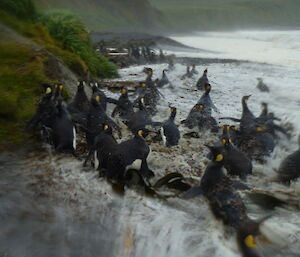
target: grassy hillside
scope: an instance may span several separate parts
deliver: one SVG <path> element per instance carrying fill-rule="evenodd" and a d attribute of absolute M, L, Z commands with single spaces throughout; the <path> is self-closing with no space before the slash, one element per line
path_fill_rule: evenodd
<path fill-rule="evenodd" d="M 27 134 L 24 128 L 26 123 L 33 114 L 38 100 L 43 91 L 42 83 L 53 83 L 62 82 L 66 85 L 64 93 L 67 97 L 70 88 L 75 87 L 77 78 L 84 78 L 89 71 L 90 76 L 96 78 L 117 76 L 117 70 L 115 66 L 109 62 L 103 57 L 94 52 L 91 45 L 89 35 L 85 26 L 78 17 L 73 14 L 61 12 L 52 12 L 47 14 L 39 13 L 35 10 L 33 3 L 29 0 L 1 0 L 0 5 L 0 98 L 0 151 L 2 146 L 25 144 L 31 135 Z"/>
<path fill-rule="evenodd" d="M 162 11 L 166 16 L 173 28 L 184 30 L 188 28 L 195 30 L 200 30 L 240 28 L 280 27 L 281 26 L 300 26 L 300 1 L 296 0 L 150 0 L 152 4 Z"/>
<path fill-rule="evenodd" d="M 67 9 L 80 15 L 91 30 L 98 31 L 123 30 L 141 30 L 146 28 L 151 29 L 158 29 L 164 26 L 164 20 L 163 16 L 159 11 L 149 4 L 148 0 L 87 0 L 83 1 L 81 0 L 34 0 L 39 10 L 46 11 L 50 9 Z"/>

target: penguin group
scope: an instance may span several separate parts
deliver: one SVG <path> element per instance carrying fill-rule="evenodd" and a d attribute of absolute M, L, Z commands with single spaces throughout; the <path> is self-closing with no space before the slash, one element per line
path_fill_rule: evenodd
<path fill-rule="evenodd" d="M 243 256 L 260 256 L 256 238 L 260 234 L 259 227 L 264 220 L 253 220 L 248 216 L 246 207 L 238 191 L 250 189 L 245 183 L 248 176 L 253 176 L 253 161 L 263 162 L 270 156 L 281 137 L 277 134 L 282 134 L 289 140 L 291 134 L 283 127 L 275 122 L 281 121 L 272 113 L 268 111 L 268 103 L 262 103 L 262 113 L 256 117 L 247 105 L 251 95 L 244 95 L 241 100 L 242 114 L 240 118 L 226 117 L 216 118 L 215 114 L 219 113 L 219 109 L 215 105 L 210 93 L 215 89 L 208 78 L 208 72 L 206 68 L 195 86 L 199 99 L 191 108 L 186 118 L 178 124 L 176 118 L 179 109 L 172 102 L 164 107 L 168 110 L 168 114 L 163 121 L 155 121 L 155 115 L 159 112 L 158 105 L 163 106 L 164 95 L 159 91 L 168 84 L 176 89 L 167 76 L 168 69 L 163 69 L 161 79 L 153 80 L 153 69 L 146 67 L 143 71 L 146 75 L 145 80 L 137 82 L 134 94 L 130 95 L 127 87 L 120 88 L 120 96 L 116 99 L 107 96 L 97 82 L 86 83 L 82 79 L 78 83 L 77 92 L 67 105 L 62 96 L 63 88 L 62 84 L 58 83 L 54 85 L 44 84 L 44 93 L 37 107 L 36 113 L 28 123 L 28 126 L 40 131 L 44 141 L 52 145 L 55 151 L 62 152 L 69 152 L 76 156 L 80 155 L 76 149 L 76 141 L 78 133 L 85 136 L 86 149 L 84 166 L 92 165 L 99 173 L 99 177 L 104 177 L 115 183 L 125 185 L 132 177 L 132 169 L 137 174 L 141 183 L 155 192 L 158 185 L 170 184 L 172 179 L 176 179 L 176 188 L 183 199 L 187 199 L 200 195 L 204 196 L 207 200 L 215 217 L 222 220 L 225 224 L 236 229 L 238 245 Z M 201 178 L 199 186 L 192 186 L 184 182 L 181 173 L 161 178 L 156 186 L 151 182 L 158 175 L 151 168 L 148 160 L 152 150 L 148 142 L 153 142 L 154 138 L 161 138 L 161 145 L 171 150 L 180 146 L 183 131 L 195 130 L 199 134 L 211 133 L 219 139 L 212 145 L 203 144 L 199 139 L 199 145 L 205 145 L 209 151 L 208 157 L 209 161 Z M 300 150 L 298 149 L 283 161 L 278 170 L 278 180 L 286 184 L 300 177 Z M 194 64 L 181 79 L 186 79 L 199 74 Z M 225 120 L 231 120 L 239 125 L 221 124 Z M 122 140 L 124 132 L 130 134 L 129 138 Z M 115 105 L 110 115 L 108 105 Z M 87 96 L 86 90 L 91 91 L 91 97 Z"/>

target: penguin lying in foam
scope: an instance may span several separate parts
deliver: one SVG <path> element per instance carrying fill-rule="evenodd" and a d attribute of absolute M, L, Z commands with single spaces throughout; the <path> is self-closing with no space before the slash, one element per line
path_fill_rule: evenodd
<path fill-rule="evenodd" d="M 278 174 L 278 179 L 283 183 L 289 184 L 291 181 L 295 180 L 300 177 L 300 137 L 299 135 L 298 140 L 299 148 L 293 153 L 287 156 L 282 162 L 279 167 Z"/>

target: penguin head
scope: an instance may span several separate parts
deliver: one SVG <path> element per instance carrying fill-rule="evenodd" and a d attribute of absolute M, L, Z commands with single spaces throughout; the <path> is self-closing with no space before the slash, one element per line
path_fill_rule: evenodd
<path fill-rule="evenodd" d="M 101 124 L 102 130 L 107 134 L 113 135 L 112 134 L 112 127 L 107 124 Z"/>
<path fill-rule="evenodd" d="M 210 155 L 212 161 L 216 163 L 223 164 L 224 162 L 224 157 L 222 152 L 223 148 L 224 147 L 219 147 L 207 145 L 204 145 L 208 148 L 209 148 L 211 154 Z"/>
<path fill-rule="evenodd" d="M 204 73 L 205 75 L 208 71 L 207 67 L 204 71 Z"/>
<path fill-rule="evenodd" d="M 190 72 L 190 66 L 187 66 L 187 72 Z"/>
<path fill-rule="evenodd" d="M 171 113 L 176 113 L 177 109 L 176 107 L 169 106 L 169 109 Z"/>
<path fill-rule="evenodd" d="M 205 86 L 205 92 L 209 93 L 211 90 L 211 85 L 208 83 L 206 83 Z"/>
<path fill-rule="evenodd" d="M 252 96 L 250 95 L 246 95 L 248 96 L 243 96 L 242 99 L 242 103 L 247 103 L 249 98 Z"/>
<path fill-rule="evenodd" d="M 196 110 L 203 110 L 205 108 L 203 104 L 197 104 L 196 106 Z"/>
<path fill-rule="evenodd" d="M 121 94 L 123 95 L 127 95 L 128 91 L 125 87 L 122 87 L 121 90 Z"/>
<path fill-rule="evenodd" d="M 65 86 L 61 83 L 58 83 L 57 86 L 60 92 L 61 91 L 62 91 L 64 87 Z"/>
<path fill-rule="evenodd" d="M 261 109 L 265 111 L 268 109 L 268 104 L 264 102 L 262 102 L 261 105 Z"/>
<path fill-rule="evenodd" d="M 195 69 L 196 65 L 194 64 L 193 63 L 192 68 Z"/>
<path fill-rule="evenodd" d="M 230 136 L 223 136 L 221 139 L 221 143 L 226 147 L 230 146 L 232 142 L 232 140 L 228 137 Z"/>
<path fill-rule="evenodd" d="M 139 85 L 140 87 L 145 88 L 147 86 L 145 82 L 140 82 Z"/>
<path fill-rule="evenodd" d="M 83 89 L 83 88 L 85 84 L 86 83 L 82 80 L 79 80 L 78 83 L 78 87 L 79 89 Z"/>
<path fill-rule="evenodd" d="M 148 135 L 153 134 L 153 135 L 157 133 L 156 132 L 148 130 L 149 129 L 143 128 L 141 130 L 140 128 L 137 132 L 137 136 L 139 137 L 146 138 Z"/>

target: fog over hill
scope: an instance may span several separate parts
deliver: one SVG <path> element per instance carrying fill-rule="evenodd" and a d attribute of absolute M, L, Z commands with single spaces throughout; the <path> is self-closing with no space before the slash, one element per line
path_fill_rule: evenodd
<path fill-rule="evenodd" d="M 84 0 L 86 1 L 78 0 L 33 0 L 39 9 L 44 11 L 56 9 L 66 9 L 78 14 L 82 17 L 91 30 L 97 31 L 120 30 L 143 30 L 146 28 L 153 30 L 157 30 L 164 27 L 166 23 L 164 19 L 164 15 L 158 10 L 150 4 L 148 0 Z"/>
<path fill-rule="evenodd" d="M 191 30 L 213 30 L 228 29 L 263 28 L 275 28 L 300 27 L 300 1 L 296 0 L 148 0 L 154 5 L 163 12 L 174 29 L 184 31 L 188 29 Z"/>

